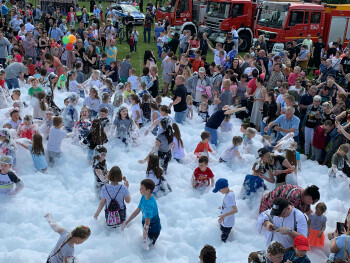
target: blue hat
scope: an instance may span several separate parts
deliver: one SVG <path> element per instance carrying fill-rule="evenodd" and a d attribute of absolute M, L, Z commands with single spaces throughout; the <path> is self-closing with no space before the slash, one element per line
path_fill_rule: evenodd
<path fill-rule="evenodd" d="M 213 190 L 214 193 L 216 193 L 220 190 L 224 188 L 228 187 L 228 180 L 224 178 L 221 178 L 217 180 L 215 184 L 215 188 Z"/>

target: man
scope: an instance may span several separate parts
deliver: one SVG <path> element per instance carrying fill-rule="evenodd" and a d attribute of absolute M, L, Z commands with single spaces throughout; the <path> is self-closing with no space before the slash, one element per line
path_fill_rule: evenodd
<path fill-rule="evenodd" d="M 272 209 L 270 209 L 260 214 L 258 219 L 257 226 L 257 230 L 260 234 L 264 226 L 267 231 L 265 232 L 266 242 L 266 246 L 267 248 L 271 241 L 277 241 L 281 243 L 286 249 L 292 247 L 293 245 L 294 238 L 301 235 L 307 237 L 308 231 L 307 221 L 306 217 L 300 210 L 295 208 L 289 204 L 287 200 L 283 198 L 276 198 L 273 203 Z"/>
<path fill-rule="evenodd" d="M 21 75 L 23 76 L 27 71 L 27 69 L 24 63 L 16 62 L 12 62 L 5 70 L 6 74 L 6 78 L 5 80 L 7 85 L 9 89 L 19 89 L 18 77 Z"/>
<path fill-rule="evenodd" d="M 25 31 L 27 32 L 31 32 L 33 31 L 35 27 L 34 26 L 31 22 L 31 20 L 32 19 L 28 18 L 25 25 Z"/>
<path fill-rule="evenodd" d="M 133 26 L 134 19 L 130 12 L 128 12 L 126 17 L 124 17 L 124 23 L 126 26 L 126 39 L 128 42 L 129 36 L 129 34 L 131 34 Z"/>
<path fill-rule="evenodd" d="M 296 57 L 297 57 L 295 48 L 293 47 L 291 42 L 289 40 L 286 44 L 286 46 L 285 50 L 288 51 L 289 55 L 288 57 L 291 61 L 291 65 L 293 69 L 295 65 L 295 61 Z"/>
<path fill-rule="evenodd" d="M 307 107 L 313 103 L 313 97 L 316 95 L 317 91 L 317 87 L 315 86 L 311 86 L 306 94 L 305 94 L 301 97 L 299 105 L 300 111 L 300 119 L 302 122 L 305 115 Z"/>
<path fill-rule="evenodd" d="M 258 52 L 257 61 L 260 66 L 263 64 L 266 70 L 266 75 L 270 74 L 268 72 L 268 68 L 269 60 L 266 55 L 266 51 L 263 49 L 262 49 Z"/>
<path fill-rule="evenodd" d="M 147 13 L 144 21 L 144 29 L 143 33 L 144 37 L 144 41 L 146 44 L 146 33 L 148 33 L 148 43 L 150 43 L 151 32 L 151 28 L 153 23 L 153 18 L 151 14 L 149 9 L 147 9 Z M 159 30 L 158 28 L 157 32 Z M 158 24 L 160 24 L 159 22 Z M 156 32 L 156 29 L 155 30 Z"/>
<path fill-rule="evenodd" d="M 314 67 L 318 70 L 321 63 L 321 57 L 323 57 L 324 50 L 325 48 L 325 43 L 324 45 L 322 36 L 319 36 L 318 38 L 318 42 L 315 42 L 312 47 L 311 50 L 311 58 L 313 58 Z"/>
<path fill-rule="evenodd" d="M 308 34 L 307 37 L 307 39 L 304 39 L 302 43 L 302 45 L 306 45 L 309 52 L 310 50 L 311 52 L 312 43 L 313 43 L 311 38 L 311 34 Z"/>
<path fill-rule="evenodd" d="M 221 64 L 222 60 L 226 60 L 227 55 L 226 51 L 223 50 L 221 43 L 216 43 L 215 49 L 212 47 L 211 46 L 209 42 L 209 39 L 207 39 L 208 46 L 210 50 L 214 53 L 214 61 L 216 65 Z M 222 51 L 223 51 L 223 56 L 222 54 L 221 50 Z M 221 56 L 220 54 L 221 51 Z"/>
<path fill-rule="evenodd" d="M 5 63 L 7 58 L 9 54 L 9 48 L 11 45 L 11 44 L 8 39 L 4 37 L 4 35 L 2 31 L 0 31 L 0 65 L 6 66 L 5 65 Z"/>
<path fill-rule="evenodd" d="M 344 76 L 349 73 L 350 73 L 350 51 L 347 51 L 345 54 L 345 55 L 342 59 L 340 63 L 340 71 L 342 74 Z"/>
<path fill-rule="evenodd" d="M 290 106 L 286 108 L 285 114 L 280 116 L 275 120 L 271 122 L 265 127 L 264 131 L 267 132 L 271 127 L 275 126 L 274 130 L 278 132 L 279 132 L 277 137 L 276 140 L 277 141 L 289 133 L 292 132 L 294 133 L 294 138 L 293 136 L 294 141 L 299 142 L 299 128 L 300 120 L 298 117 L 294 116 L 295 111 L 294 107 Z"/>
<path fill-rule="evenodd" d="M 120 78 L 121 82 L 125 84 L 126 83 L 128 79 L 130 74 L 129 75 L 131 68 L 132 70 L 132 65 L 130 63 L 131 56 L 128 53 L 125 57 L 125 59 L 121 62 L 120 66 L 120 70 L 119 75 L 120 73 Z"/>
<path fill-rule="evenodd" d="M 39 4 L 34 11 L 35 11 L 33 15 L 34 17 L 34 21 L 39 21 L 41 19 L 42 15 L 41 7 Z"/>
<path fill-rule="evenodd" d="M 332 61 L 331 59 L 327 59 L 326 62 L 326 68 L 320 75 L 318 79 L 319 81 L 324 82 L 328 79 L 326 78 L 330 76 L 334 78 L 336 77 L 336 72 L 332 66 Z"/>
<path fill-rule="evenodd" d="M 33 40 L 33 35 L 31 32 L 27 32 L 23 41 L 23 47 L 25 51 L 25 59 L 28 60 L 28 58 L 32 58 L 34 65 L 36 62 L 36 54 L 37 56 L 36 49 L 37 45 L 34 39 Z"/>
<path fill-rule="evenodd" d="M 175 85 L 177 86 L 176 90 L 174 94 L 173 101 L 169 106 L 170 109 L 173 105 L 174 107 L 175 115 L 175 119 L 176 123 L 182 123 L 185 121 L 188 109 L 187 110 L 186 97 L 187 94 L 185 84 L 185 80 L 184 76 L 180 75 L 178 75 L 175 80 Z"/>
<path fill-rule="evenodd" d="M 199 107 L 201 102 L 202 92 L 202 91 L 206 91 L 206 87 L 211 85 L 210 84 L 210 78 L 206 76 L 206 71 L 204 67 L 200 67 L 198 71 L 198 75 L 195 75 L 188 79 L 187 84 L 191 93 L 193 100 L 193 104 L 195 107 Z"/>
<path fill-rule="evenodd" d="M 163 28 L 161 22 L 158 22 L 157 25 L 154 30 L 155 41 L 157 42 L 157 40 L 160 36 L 161 31 L 162 32 L 165 32 L 164 26 Z M 145 41 L 146 43 L 146 40 Z"/>
<path fill-rule="evenodd" d="M 188 43 L 188 39 L 187 30 L 183 30 L 183 32 L 180 36 L 179 52 L 179 56 L 181 56 L 182 53 L 186 53 L 187 51 Z"/>
<path fill-rule="evenodd" d="M 5 18 L 5 22 L 6 21 L 8 13 L 8 9 L 6 5 L 6 1 L 4 0 L 3 0 L 1 6 L 1 15 Z"/>
<path fill-rule="evenodd" d="M 114 34 L 111 33 L 108 37 L 106 41 L 106 43 L 105 52 L 107 56 L 106 65 L 109 66 L 110 66 L 110 63 L 117 60 L 117 55 L 118 51 L 117 47 L 115 47 L 116 40 L 115 37 L 113 38 L 112 37 L 113 34 L 115 36 L 115 33 L 113 32 Z"/>
<path fill-rule="evenodd" d="M 209 47 L 207 41 L 208 34 L 207 33 L 203 33 L 203 36 L 201 40 L 200 41 L 199 50 L 201 51 L 201 55 L 205 55 L 206 57 L 207 53 Z"/>
<path fill-rule="evenodd" d="M 64 35 L 62 31 L 58 28 L 57 27 L 57 22 L 54 22 L 51 28 L 50 28 L 48 33 L 50 38 L 53 39 L 53 38 L 57 40 L 55 41 L 58 42 Z"/>
<path fill-rule="evenodd" d="M 14 32 L 15 31 L 19 31 L 20 29 L 20 25 L 24 23 L 23 22 L 20 15 L 18 13 L 15 18 L 14 18 L 10 21 L 10 25 Z"/>
<path fill-rule="evenodd" d="M 98 19 L 99 21 L 100 17 L 100 11 L 97 7 L 97 5 L 94 5 L 93 9 L 93 13 L 97 20 Z"/>
<path fill-rule="evenodd" d="M 270 75 L 267 83 L 266 87 L 268 91 L 273 91 L 276 86 L 277 81 L 281 81 L 283 82 L 285 81 L 285 77 L 282 71 L 282 63 L 278 62 L 274 64 L 273 69 L 273 70 Z"/>
<path fill-rule="evenodd" d="M 84 23 L 82 20 L 79 25 L 79 29 L 78 27 L 77 32 L 80 37 L 83 41 L 85 41 L 84 34 L 85 29 L 84 27 Z"/>
<path fill-rule="evenodd" d="M 223 106 L 227 105 L 231 106 L 232 105 L 232 101 L 233 95 L 230 89 L 231 84 L 231 80 L 227 79 L 226 78 L 223 82 L 223 91 L 218 98 L 217 95 L 214 100 L 214 104 L 217 105 L 218 110 L 220 110 L 224 107 Z"/>
<path fill-rule="evenodd" d="M 196 51 L 195 52 L 195 56 L 194 58 L 190 58 L 189 61 L 192 65 L 193 72 L 198 72 L 198 71 L 200 67 L 204 67 L 204 63 L 201 59 L 200 51 L 198 50 Z"/>

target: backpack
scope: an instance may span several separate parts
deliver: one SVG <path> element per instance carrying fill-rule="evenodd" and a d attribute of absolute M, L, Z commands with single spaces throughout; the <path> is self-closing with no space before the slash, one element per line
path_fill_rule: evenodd
<path fill-rule="evenodd" d="M 106 220 L 107 226 L 114 226 L 118 225 L 122 223 L 120 211 L 121 211 L 119 204 L 116 199 L 117 196 L 122 187 L 121 185 L 115 197 L 113 199 L 110 195 L 106 185 L 106 190 L 108 195 L 111 199 L 111 201 L 105 211 L 106 216 Z"/>

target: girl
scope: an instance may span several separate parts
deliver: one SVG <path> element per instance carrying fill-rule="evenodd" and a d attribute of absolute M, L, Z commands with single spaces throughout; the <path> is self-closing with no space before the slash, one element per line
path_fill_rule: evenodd
<path fill-rule="evenodd" d="M 77 72 L 74 70 L 70 70 L 72 71 L 69 71 L 67 76 L 66 87 L 67 91 L 72 92 L 74 92 L 81 95 L 79 96 L 83 98 L 85 97 L 84 92 L 84 90 L 80 90 L 81 86 L 76 80 L 77 76 Z"/>
<path fill-rule="evenodd" d="M 97 145 L 103 145 L 103 144 L 108 142 L 108 140 L 106 134 L 105 134 L 103 126 L 100 120 L 99 119 L 95 119 L 92 123 L 92 125 L 89 133 L 86 138 L 86 142 L 84 142 L 84 143 L 88 144 L 89 149 L 88 154 L 88 160 L 92 162 L 94 150 L 95 149 Z"/>
<path fill-rule="evenodd" d="M 85 106 L 83 106 L 80 113 L 80 117 L 79 121 L 75 124 L 74 128 L 74 132 L 78 135 L 79 141 L 84 141 L 89 133 L 92 125 L 89 115 L 90 115 L 89 109 Z"/>
<path fill-rule="evenodd" d="M 34 103 L 33 108 L 33 118 L 36 119 L 41 119 L 41 120 L 45 118 L 46 111 L 48 107 L 48 106 L 45 101 L 46 101 L 46 96 L 45 92 L 39 92 L 37 95 L 37 101 Z"/>
<path fill-rule="evenodd" d="M 19 112 L 19 109 L 18 108 L 14 108 L 10 113 L 10 118 L 11 118 L 8 122 L 12 127 L 13 129 L 17 130 L 19 126 L 22 122 Z"/>
<path fill-rule="evenodd" d="M 67 78 L 68 74 L 68 69 L 65 65 L 63 68 L 63 74 L 59 77 L 58 81 L 57 86 L 59 90 L 63 90 L 66 85 Z M 57 75 L 56 76 L 57 78 Z"/>
<path fill-rule="evenodd" d="M 129 43 L 128 43 L 130 47 L 130 53 L 133 53 L 134 52 L 135 42 L 134 35 L 132 34 L 130 34 L 129 41 Z"/>
<path fill-rule="evenodd" d="M 325 237 L 324 232 L 326 228 L 327 217 L 323 215 L 326 211 L 327 210 L 327 206 L 323 202 L 319 202 L 316 206 L 316 211 L 308 216 L 309 218 L 308 222 L 309 234 L 307 238 L 308 238 L 309 245 L 315 247 L 324 247 L 324 245 Z"/>
<path fill-rule="evenodd" d="M 97 70 L 93 70 L 91 76 L 87 81 L 87 84 L 89 88 L 93 88 L 94 87 L 98 89 L 96 90 L 100 90 L 102 85 L 102 82 L 100 80 L 100 72 Z"/>
<path fill-rule="evenodd" d="M 142 101 L 141 110 L 142 108 L 143 118 L 144 122 L 148 122 L 148 124 L 151 120 L 151 116 L 150 99 L 150 95 L 146 93 L 142 95 Z"/>
<path fill-rule="evenodd" d="M 26 144 L 20 142 L 16 142 L 20 145 L 26 149 L 29 150 L 32 156 L 33 163 L 36 170 L 45 173 L 48 167 L 45 157 L 45 153 L 42 141 L 44 141 L 43 140 L 42 136 L 38 133 L 34 134 L 32 139 L 32 143 L 27 146 Z"/>
<path fill-rule="evenodd" d="M 156 103 L 157 102 L 152 101 L 150 104 L 151 111 L 152 123 L 153 124 L 161 115 L 159 111 L 158 106 Z M 158 128 L 157 126 L 152 129 L 152 134 L 156 136 L 157 134 Z M 148 132 L 148 130 L 145 131 Z"/>
<path fill-rule="evenodd" d="M 162 132 L 162 128 L 159 125 L 160 121 L 165 117 L 170 118 L 170 121 L 173 122 L 169 115 L 171 112 L 170 108 L 168 106 L 164 105 L 163 104 L 160 108 L 160 115 L 149 127 L 145 132 L 145 135 L 146 137 L 151 129 L 152 131 L 153 127 L 158 127 L 158 130 L 157 135 L 158 135 Z M 153 130 L 154 131 L 153 129 L 152 134 L 153 134 Z"/>
<path fill-rule="evenodd" d="M 6 85 L 5 84 L 5 80 L 6 74 L 5 70 L 1 69 L 0 72 L 0 109 L 3 109 L 8 107 L 8 103 L 9 95 L 10 97 L 9 91 Z"/>
<path fill-rule="evenodd" d="M 107 166 L 105 158 L 106 158 L 107 150 L 104 146 L 100 145 L 96 146 L 96 147 L 94 151 L 93 162 L 92 167 L 94 172 L 95 178 L 95 186 L 96 194 L 100 195 L 102 187 L 107 184 L 108 184 L 108 179 L 107 177 L 108 173 Z"/>
<path fill-rule="evenodd" d="M 148 164 L 146 172 L 146 179 L 149 179 L 153 181 L 155 185 L 155 187 L 152 193 L 156 196 L 157 196 L 158 191 L 165 192 L 167 189 L 164 189 L 163 182 L 166 182 L 165 178 L 162 176 L 163 172 L 163 171 L 159 166 L 159 157 L 153 154 L 151 154 L 148 158 Z M 170 186 L 166 183 L 167 185 L 168 190 L 172 191 L 171 190 Z"/>
<path fill-rule="evenodd" d="M 173 142 L 173 130 L 171 125 L 171 121 L 169 117 L 165 117 L 167 118 L 163 118 L 160 122 L 160 125 L 162 129 L 162 133 L 161 133 L 157 136 L 155 144 L 153 148 L 146 158 L 143 160 L 139 160 L 139 163 L 144 163 L 150 155 L 156 153 L 154 152 L 158 151 L 158 156 L 161 160 L 161 165 L 165 174 L 166 174 L 169 161 L 170 161 L 172 156 L 171 152 L 171 148 L 174 143 Z"/>
<path fill-rule="evenodd" d="M 107 78 L 103 80 L 104 87 L 103 85 L 102 90 L 103 93 L 107 93 L 109 94 L 109 98 L 111 98 L 115 91 L 115 88 L 114 88 L 112 80 L 109 78 Z"/>
<path fill-rule="evenodd" d="M 68 132 L 72 132 L 74 125 L 78 120 L 78 112 L 76 108 L 77 102 L 78 104 L 79 96 L 75 93 L 73 93 L 69 95 L 68 99 L 69 103 L 67 107 L 65 108 L 64 109 L 62 114 L 63 122 L 65 128 Z"/>
<path fill-rule="evenodd" d="M 231 132 L 232 130 L 233 125 L 230 121 L 231 115 L 226 115 L 223 122 L 221 124 L 221 130 L 222 134 L 224 132 Z"/>
<path fill-rule="evenodd" d="M 254 128 L 249 128 L 251 127 L 247 128 L 243 136 L 243 147 L 244 153 L 249 154 L 253 154 L 252 151 L 253 140 L 252 140 L 255 136 L 257 132 Z"/>
<path fill-rule="evenodd" d="M 99 106 L 99 110 L 103 108 L 107 108 L 108 110 L 108 116 L 112 119 L 113 119 L 114 113 L 114 108 L 112 104 L 110 102 L 110 97 L 109 93 L 105 92 L 103 93 L 102 94 L 102 102 Z"/>
<path fill-rule="evenodd" d="M 187 116 L 190 120 L 193 118 L 193 104 L 192 95 L 187 95 L 186 98 L 186 102 L 188 111 Z"/>
<path fill-rule="evenodd" d="M 142 112 L 140 107 L 141 101 L 140 103 L 140 98 L 135 94 L 131 94 L 130 99 L 130 101 L 132 105 L 132 117 L 134 121 L 138 127 L 138 128 L 142 127 L 143 123 L 142 118 Z"/>
<path fill-rule="evenodd" d="M 51 227 L 54 231 L 60 234 L 60 238 L 51 252 L 46 262 L 50 262 L 61 263 L 68 262 L 68 260 L 71 262 L 75 260 L 74 251 L 74 244 L 81 244 L 85 242 L 89 237 L 91 233 L 90 229 L 85 226 L 79 226 L 75 228 L 72 232 L 69 232 L 63 228 L 58 225 L 53 218 L 51 214 L 47 214 L 44 216 Z"/>
<path fill-rule="evenodd" d="M 4 128 L 0 130 L 0 155 L 7 155 L 12 157 L 13 161 L 13 167 L 17 166 L 16 165 L 16 150 L 17 150 L 15 141 L 13 140 L 9 129 Z"/>
<path fill-rule="evenodd" d="M 37 133 L 38 133 L 38 129 L 36 124 L 33 123 L 33 119 L 31 115 L 25 115 L 24 120 L 23 118 L 23 123 L 19 126 L 18 131 L 18 136 L 21 138 L 26 138 L 30 140 L 32 140 L 32 136 Z"/>
<path fill-rule="evenodd" d="M 43 134 L 45 139 L 48 140 L 50 128 L 53 126 L 53 119 L 52 119 L 54 114 L 52 109 L 50 108 L 48 108 L 45 112 L 45 116 L 43 120 L 43 124 L 39 127 L 39 131 Z"/>
<path fill-rule="evenodd" d="M 110 182 L 110 184 L 104 185 L 102 188 L 100 196 L 101 198 L 99 205 L 95 213 L 94 218 L 97 220 L 100 213 L 105 205 L 105 212 L 106 222 L 108 226 L 116 227 L 116 226 L 121 224 L 125 221 L 126 217 L 126 207 L 124 202 L 130 203 L 131 199 L 128 189 L 129 183 L 124 175 L 123 177 L 121 170 L 118 166 L 114 166 L 108 173 L 108 179 Z M 119 205 L 120 209 L 118 213 L 119 218 L 115 218 L 115 219 L 112 223 L 110 216 L 111 212 L 107 211 L 112 200 L 116 201 Z M 118 184 L 124 180 L 124 184 Z"/>
<path fill-rule="evenodd" d="M 240 159 L 243 159 L 240 154 L 238 150 L 238 147 L 242 144 L 243 140 L 244 139 L 240 136 L 234 136 L 232 140 L 232 145 L 228 147 L 224 153 L 222 155 L 219 160 L 219 162 L 228 162 L 232 160 L 237 157 Z"/>
<path fill-rule="evenodd" d="M 129 118 L 128 114 L 128 110 L 125 106 L 121 106 L 118 111 L 118 115 L 116 117 L 114 121 L 114 124 L 116 128 L 116 134 L 117 138 L 122 140 L 127 146 L 128 144 L 128 140 L 130 139 L 134 124 L 136 127 L 136 125 L 133 120 Z"/>
<path fill-rule="evenodd" d="M 99 111 L 99 107 L 101 103 L 101 101 L 98 95 L 96 88 L 92 87 L 90 90 L 90 96 L 86 97 L 83 103 L 83 105 L 90 109 L 90 116 L 91 118 L 95 118 L 97 115 Z"/>
<path fill-rule="evenodd" d="M 271 91 L 266 94 L 265 101 L 263 105 L 262 114 L 262 118 L 260 130 L 261 135 L 263 135 L 265 134 L 264 130 L 267 125 L 271 122 L 275 120 L 277 115 L 277 104 L 275 100 L 275 97 L 274 92 Z M 271 135 L 272 129 L 269 129 L 267 132 L 268 135 Z"/>
<path fill-rule="evenodd" d="M 173 122 L 172 127 L 174 131 L 173 144 L 173 155 L 175 160 L 179 163 L 181 163 L 183 158 L 185 157 L 183 142 L 181 138 L 181 133 L 179 128 L 177 124 Z"/>

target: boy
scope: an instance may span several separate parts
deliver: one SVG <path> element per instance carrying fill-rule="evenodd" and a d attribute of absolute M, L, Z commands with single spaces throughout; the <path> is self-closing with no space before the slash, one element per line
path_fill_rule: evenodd
<path fill-rule="evenodd" d="M 76 81 L 80 84 L 84 83 L 86 81 L 86 77 L 83 71 L 83 63 L 79 61 L 75 64 L 77 72 L 77 76 Z"/>
<path fill-rule="evenodd" d="M 200 107 L 200 112 L 199 110 L 198 115 L 202 118 L 203 122 L 205 122 L 206 123 L 209 118 L 208 107 L 208 103 L 206 102 L 201 102 Z"/>
<path fill-rule="evenodd" d="M 123 103 L 124 98 L 125 86 L 125 85 L 121 83 L 117 86 L 117 89 L 116 93 L 114 97 L 113 104 L 114 107 L 120 107 Z M 119 91 L 118 89 L 119 87 Z"/>
<path fill-rule="evenodd" d="M 215 154 L 215 151 L 212 150 L 209 144 L 210 137 L 210 133 L 206 131 L 205 131 L 201 133 L 201 137 L 202 141 L 198 144 L 194 152 L 198 159 L 201 156 L 208 156 L 208 152 Z"/>
<path fill-rule="evenodd" d="M 333 155 L 332 160 L 332 166 L 329 173 L 329 176 L 334 178 L 337 176 L 344 177 L 346 176 L 344 172 L 343 171 L 345 167 L 345 165 L 349 166 L 348 161 L 349 160 L 347 156 L 347 154 L 349 150 L 349 144 L 342 144 L 341 146 L 340 144 L 338 151 Z"/>
<path fill-rule="evenodd" d="M 108 112 L 109 112 L 108 108 L 104 107 L 102 107 L 99 111 L 99 117 L 100 117 L 99 119 L 101 122 L 105 130 L 109 130 L 110 125 L 110 121 L 108 117 Z"/>
<path fill-rule="evenodd" d="M 231 191 L 228 184 L 228 180 L 224 178 L 219 178 L 221 179 L 218 179 L 213 190 L 214 194 L 215 193 L 219 192 L 225 195 L 222 206 L 218 208 L 221 210 L 221 214 L 219 217 L 218 221 L 220 224 L 220 228 L 222 232 L 221 237 L 222 242 L 226 242 L 231 230 L 235 223 L 235 218 L 234 213 L 235 215 L 238 211 L 236 204 L 235 197 L 235 196 L 232 190 Z"/>
<path fill-rule="evenodd" d="M 67 133 L 62 129 L 63 123 L 62 117 L 58 116 L 57 116 L 53 118 L 53 127 L 50 128 L 49 137 L 49 139 L 47 145 L 47 149 L 49 160 L 49 164 L 52 168 L 55 162 L 55 159 L 59 158 L 61 154 L 61 145 L 63 138 L 67 138 Z"/>
<path fill-rule="evenodd" d="M 11 169 L 13 161 L 11 156 L 2 156 L 0 159 L 0 195 L 15 195 L 17 194 L 23 189 L 24 185 L 23 183 Z"/>
<path fill-rule="evenodd" d="M 42 91 L 45 91 L 40 87 L 38 87 L 39 82 L 38 81 L 36 78 L 32 77 L 32 80 L 31 78 L 30 82 L 32 86 L 28 91 L 28 95 L 32 98 L 33 96 L 36 97 L 36 94 Z"/>
<path fill-rule="evenodd" d="M 311 263 L 311 262 L 306 254 L 310 250 L 307 238 L 302 235 L 301 235 L 294 238 L 293 247 L 289 248 L 284 255 L 283 262 L 290 263 L 290 262 L 297 263 Z"/>
<path fill-rule="evenodd" d="M 253 193 L 255 193 L 259 191 L 263 191 L 267 189 L 266 184 L 265 186 L 264 181 L 261 177 L 264 173 L 262 164 L 256 161 L 253 165 L 252 169 L 252 173 L 250 176 L 250 174 L 245 177 L 243 185 L 246 196 L 250 196 Z"/>
<path fill-rule="evenodd" d="M 193 174 L 192 180 L 192 184 L 193 188 L 197 188 L 201 189 L 205 188 L 210 185 L 213 187 L 214 185 L 214 175 L 211 170 L 208 166 L 208 162 L 209 160 L 207 156 L 201 156 L 198 161 L 199 165 L 198 166 L 195 170 Z"/>
<path fill-rule="evenodd" d="M 153 247 L 155 245 L 156 241 L 160 234 L 161 228 L 160 219 L 159 217 L 157 204 L 155 199 L 152 193 L 155 187 L 155 185 L 153 181 L 149 179 L 145 179 L 141 181 L 140 188 L 140 192 L 142 196 L 138 207 L 131 215 L 123 224 L 121 229 L 123 230 L 127 225 L 131 221 L 141 212 L 142 212 L 143 237 L 143 245 L 146 250 L 149 250 L 149 246 Z"/>
<path fill-rule="evenodd" d="M 267 263 L 278 262 L 282 262 L 285 253 L 285 249 L 283 245 L 279 242 L 278 241 L 274 241 L 269 244 L 269 245 L 266 251 L 259 251 L 250 253 L 248 260 L 249 263 Z"/>
<path fill-rule="evenodd" d="M 201 263 L 215 263 L 216 261 L 216 252 L 214 247 L 210 245 L 205 245 L 202 249 L 199 256 L 200 262 Z"/>
<path fill-rule="evenodd" d="M 132 91 L 133 89 L 135 93 L 136 94 L 138 90 L 138 77 L 136 75 L 136 70 L 137 69 L 134 68 L 130 69 L 131 76 L 128 77 L 127 82 L 130 82 L 132 87 Z M 142 96 L 141 97 L 142 99 Z"/>
<path fill-rule="evenodd" d="M 104 53 L 103 53 L 99 62 L 99 70 L 104 74 L 108 73 L 107 72 L 107 64 L 106 66 L 107 55 Z"/>
<path fill-rule="evenodd" d="M 326 120 L 323 124 L 317 127 L 314 132 L 312 144 L 312 155 L 310 159 L 314 161 L 320 162 L 322 153 L 326 146 L 325 144 L 327 133 L 329 133 L 332 129 L 333 124 L 331 120 Z"/>

